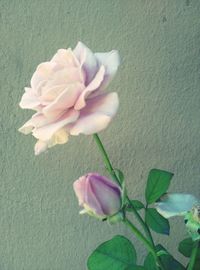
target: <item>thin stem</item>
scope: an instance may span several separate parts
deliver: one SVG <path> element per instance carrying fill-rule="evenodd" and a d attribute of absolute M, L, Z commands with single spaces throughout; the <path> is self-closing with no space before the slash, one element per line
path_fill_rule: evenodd
<path fill-rule="evenodd" d="M 98 135 L 99 134 L 94 134 L 94 138 L 98 146 L 101 153 L 106 167 L 111 175 L 114 176 L 115 180 L 119 183 L 119 181 L 117 177 L 111 163 L 107 153 Z M 128 196 L 127 194 L 126 198 L 128 202 L 131 206 L 133 210 L 134 215 L 135 215 L 138 220 L 140 224 L 144 230 L 152 245 L 154 246 L 154 243 L 152 238 L 151 233 L 147 226 L 135 208 Z"/>
<path fill-rule="evenodd" d="M 107 153 L 98 135 L 99 134 L 94 134 L 93 136 L 96 143 L 102 155 L 102 159 L 103 158 L 106 169 L 108 170 L 112 177 L 114 177 L 115 181 L 119 184 L 120 184 L 119 180 L 113 168 Z"/>
<path fill-rule="evenodd" d="M 193 270 L 197 254 L 199 245 L 199 241 L 195 241 L 193 245 L 193 247 L 190 259 L 189 265 L 187 269 L 189 270 Z"/>
<path fill-rule="evenodd" d="M 149 228 L 137 211 L 131 201 L 128 196 L 126 197 L 129 204 L 131 205 L 133 212 L 138 220 L 140 224 L 145 232 L 145 233 L 149 240 L 154 250 L 156 250 L 156 247 L 152 236 Z M 164 266 L 163 266 L 160 258 L 158 256 L 157 258 L 157 262 L 158 262 L 161 269 L 164 269 Z"/>
<path fill-rule="evenodd" d="M 152 245 L 154 245 L 153 239 L 150 231 L 148 227 L 145 222 L 144 222 L 142 218 L 139 214 L 135 208 L 133 204 L 127 195 L 127 200 L 130 205 L 131 205 L 133 212 L 138 220 L 140 224 L 143 228 Z"/>
<path fill-rule="evenodd" d="M 111 173 L 113 170 L 112 166 L 107 153 L 98 135 L 99 134 L 94 134 L 94 138 L 99 148 L 102 153 L 102 156 L 104 160 L 106 167 Z"/>
<path fill-rule="evenodd" d="M 149 252 L 151 252 L 154 257 L 156 258 L 157 256 L 153 248 L 152 249 L 152 245 L 150 243 L 140 232 L 133 224 L 128 218 L 125 218 L 124 222 L 132 231 L 137 237 L 140 241 L 142 241 L 147 248 Z"/>
<path fill-rule="evenodd" d="M 151 244 L 140 232 L 133 224 L 131 221 L 126 218 L 125 218 L 124 222 L 132 231 L 137 238 L 145 245 L 148 250 L 153 256 L 155 260 L 156 264 L 156 268 L 159 270 L 159 269 L 164 270 L 165 270 L 161 264 L 160 263 L 159 256 L 158 258 L 156 252 Z"/>
<path fill-rule="evenodd" d="M 99 134 L 94 134 L 94 139 L 102 155 L 104 162 L 106 168 L 118 184 L 120 184 L 120 180 L 117 176 L 114 169 L 113 168 L 108 155 L 98 135 Z M 155 245 L 150 231 L 148 227 L 140 215 L 135 208 L 128 196 L 129 195 L 126 195 L 126 199 L 131 206 L 133 210 L 133 212 L 135 216 L 138 220 L 148 238 L 149 238 L 150 244 L 152 246 L 153 250 L 157 250 L 155 249 Z M 160 266 L 160 268 L 164 270 L 164 268 L 162 265 L 160 258 L 156 256 L 156 260 Z M 156 251 L 153 252 L 156 254 Z"/>

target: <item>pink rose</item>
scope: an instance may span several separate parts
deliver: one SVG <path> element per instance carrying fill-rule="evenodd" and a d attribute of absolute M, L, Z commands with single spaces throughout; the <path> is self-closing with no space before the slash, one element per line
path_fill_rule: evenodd
<path fill-rule="evenodd" d="M 20 103 L 20 108 L 31 109 L 36 111 L 29 121 L 22 126 L 19 131 L 25 134 L 31 133 L 38 140 L 35 146 L 35 153 L 36 155 L 57 144 L 63 144 L 67 142 L 69 135 L 79 135 L 80 133 L 88 135 L 96 133 L 106 128 L 116 113 L 119 104 L 117 92 L 107 93 L 104 91 L 116 73 L 119 63 L 119 57 L 118 52 L 114 50 L 106 53 L 94 53 L 82 43 L 80 41 L 74 50 L 68 49 L 60 49 L 51 60 L 40 64 L 33 75 L 31 81 L 31 87 L 26 88 Z"/>
<path fill-rule="evenodd" d="M 122 204 L 122 192 L 120 186 L 106 177 L 102 176 L 97 173 L 90 173 L 81 177 L 75 181 L 73 186 L 76 195 L 79 201 L 79 205 L 85 209 L 80 213 L 87 213 L 98 218 L 103 219 L 109 216 L 111 216 L 119 212 L 121 208 Z"/>

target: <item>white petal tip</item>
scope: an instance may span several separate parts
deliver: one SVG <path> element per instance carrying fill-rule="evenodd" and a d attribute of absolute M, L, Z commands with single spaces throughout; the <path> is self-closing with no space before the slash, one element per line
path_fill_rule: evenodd
<path fill-rule="evenodd" d="M 21 133 L 25 134 L 26 135 L 30 133 L 31 133 L 32 129 L 32 127 L 28 126 L 30 127 L 26 126 L 28 127 L 23 126 L 21 127 L 17 130 Z"/>
<path fill-rule="evenodd" d="M 84 209 L 80 211 L 79 214 L 82 215 L 87 213 L 87 211 L 88 210 Z"/>
<path fill-rule="evenodd" d="M 34 151 L 36 156 L 37 156 L 42 153 L 46 151 L 48 147 L 46 142 L 38 140 L 36 144 L 35 145 Z"/>

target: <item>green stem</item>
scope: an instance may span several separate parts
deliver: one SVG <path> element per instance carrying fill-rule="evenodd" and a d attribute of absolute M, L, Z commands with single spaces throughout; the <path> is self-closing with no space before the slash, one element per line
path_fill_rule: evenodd
<path fill-rule="evenodd" d="M 139 214 L 132 203 L 128 196 L 127 195 L 127 200 L 130 205 L 131 205 L 133 212 L 138 220 L 140 224 L 144 230 L 152 245 L 154 246 L 154 244 L 152 236 L 150 231 L 148 227 Z"/>
<path fill-rule="evenodd" d="M 140 232 L 133 224 L 129 219 L 125 218 L 124 222 L 132 231 L 137 237 L 140 241 L 142 241 L 147 248 L 149 252 L 151 252 L 155 259 L 157 256 L 153 248 L 152 247 L 151 243 L 143 236 Z"/>
<path fill-rule="evenodd" d="M 104 161 L 105 164 L 107 169 L 111 172 L 113 171 L 113 169 L 107 153 L 98 135 L 99 134 L 94 134 L 94 138 L 99 148 L 102 153 L 102 154 Z"/>
<path fill-rule="evenodd" d="M 99 134 L 94 134 L 94 139 L 97 145 L 98 146 L 103 158 L 106 169 L 108 170 L 112 177 L 114 177 L 115 181 L 119 184 L 120 184 L 119 180 L 113 168 L 107 153 L 98 135 Z"/>
<path fill-rule="evenodd" d="M 106 168 L 118 184 L 120 184 L 120 180 L 117 176 L 114 169 L 113 168 L 107 153 L 98 135 L 99 134 L 94 134 L 94 139 L 102 155 L 104 162 Z M 139 222 L 145 232 L 145 233 L 149 239 L 150 243 L 151 246 L 154 251 L 154 254 L 156 254 L 154 241 L 153 240 L 151 233 L 148 227 L 139 214 L 132 203 L 128 196 L 129 195 L 126 195 L 126 199 L 128 203 L 132 206 L 133 212 L 135 216 Z M 164 269 L 164 267 L 163 267 L 159 257 L 156 256 L 156 260 L 159 264 L 161 269 Z M 145 239 L 147 242 L 146 238 Z"/>
<path fill-rule="evenodd" d="M 97 144 L 101 153 L 106 167 L 110 174 L 114 177 L 118 184 L 119 182 L 119 180 L 116 175 L 109 158 L 107 153 L 98 135 L 99 134 L 94 134 L 94 137 L 95 141 Z M 140 224 L 144 230 L 152 245 L 154 245 L 150 230 L 149 230 L 147 226 L 135 208 L 128 196 L 127 194 L 126 197 L 126 198 L 128 202 L 131 206 L 133 210 L 133 212 L 135 216 L 138 220 Z"/>
<path fill-rule="evenodd" d="M 153 246 L 151 244 L 140 232 L 133 224 L 131 221 L 126 218 L 125 218 L 124 222 L 132 231 L 137 238 L 145 245 L 148 250 L 153 256 L 155 260 L 156 264 L 156 268 L 159 270 L 159 269 L 164 270 L 165 270 L 161 263 L 160 262 L 159 258 L 156 253 L 156 251 L 155 251 Z"/>
<path fill-rule="evenodd" d="M 195 241 L 193 245 L 193 247 L 190 259 L 189 265 L 187 269 L 189 270 L 193 270 L 197 254 L 199 245 L 199 241 Z"/>
<path fill-rule="evenodd" d="M 154 250 L 156 250 L 156 247 L 152 236 L 149 228 L 137 211 L 131 201 L 127 195 L 127 200 L 130 205 L 131 205 L 133 212 L 135 215 L 135 216 L 138 220 L 143 229 L 151 244 Z M 158 256 L 156 261 L 158 262 L 161 269 L 164 269 L 164 266 L 163 266 L 160 258 Z"/>

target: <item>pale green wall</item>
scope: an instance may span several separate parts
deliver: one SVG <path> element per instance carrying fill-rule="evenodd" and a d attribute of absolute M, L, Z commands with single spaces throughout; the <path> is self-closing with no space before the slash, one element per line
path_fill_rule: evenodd
<path fill-rule="evenodd" d="M 34 139 L 30 136 L 25 136 L 17 132 L 18 127 L 33 113 L 29 111 L 22 111 L 18 106 L 24 87 L 28 85 L 33 72 L 37 64 L 50 58 L 58 48 L 73 47 L 79 39 L 96 51 L 119 49 L 122 61 L 118 75 L 109 88 L 118 92 L 120 97 L 120 109 L 111 126 L 101 134 L 115 166 L 120 168 L 125 172 L 129 193 L 140 200 L 149 169 L 153 167 L 165 169 L 174 172 L 175 176 L 170 189 L 179 192 L 190 192 L 199 196 L 200 165 L 199 167 L 200 146 L 200 0 L 195 0 L 47 0 L 0 0 L 1 50 L 0 66 L 1 94 L 0 98 L 1 170 L 0 193 L 0 270 L 85 270 L 86 259 L 94 247 L 102 241 L 109 239 L 114 233 L 122 233 L 128 236 L 129 231 L 119 226 L 111 227 L 85 216 L 79 216 L 77 201 L 72 190 L 72 183 L 79 176 L 89 171 L 97 171 L 104 173 L 102 163 L 92 138 L 83 136 L 71 139 L 68 144 L 54 148 L 46 154 L 35 157 L 33 153 Z M 166 237 L 160 237 L 175 255 L 177 241 L 186 236 L 182 219 L 177 219 L 172 222 L 172 238 L 169 242 Z M 145 251 L 137 242 L 141 259 Z"/>

